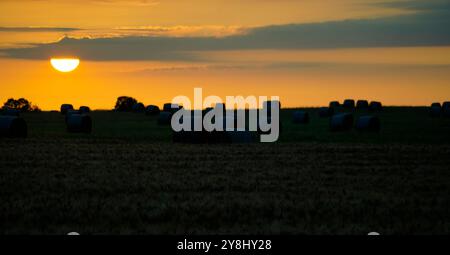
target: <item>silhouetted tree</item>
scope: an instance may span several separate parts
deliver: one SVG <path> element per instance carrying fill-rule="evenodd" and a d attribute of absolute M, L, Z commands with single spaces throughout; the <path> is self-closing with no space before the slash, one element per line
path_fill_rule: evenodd
<path fill-rule="evenodd" d="M 3 108 L 6 109 L 10 109 L 19 110 L 22 112 L 36 112 L 40 111 L 39 107 L 35 105 L 32 105 L 32 103 L 26 99 L 25 98 L 13 99 L 15 98 L 10 98 L 4 103 Z"/>
<path fill-rule="evenodd" d="M 118 97 L 116 102 L 115 109 L 116 111 L 129 112 L 133 110 L 133 106 L 137 104 L 138 102 L 137 100 L 131 97 L 125 96 L 120 96 L 122 97 Z"/>

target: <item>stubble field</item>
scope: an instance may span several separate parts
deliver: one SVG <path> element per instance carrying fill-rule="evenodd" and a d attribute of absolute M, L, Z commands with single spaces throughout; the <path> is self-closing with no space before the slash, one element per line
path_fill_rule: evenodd
<path fill-rule="evenodd" d="M 375 231 L 385 234 L 449 234 L 450 227 L 450 121 L 446 119 L 431 119 L 423 108 L 389 108 L 380 114 L 383 127 L 381 134 L 361 134 L 354 131 L 343 133 L 328 132 L 327 121 L 316 117 L 312 108 L 311 124 L 304 126 L 293 125 L 290 121 L 291 110 L 282 111 L 283 132 L 279 142 L 274 144 L 171 144 L 170 139 L 170 128 L 157 126 L 154 118 L 130 113 L 93 112 L 94 130 L 92 135 L 66 134 L 63 117 L 57 113 L 24 114 L 29 126 L 29 139 L 0 139 L 0 234 L 63 234 L 73 231 L 88 234 L 364 234 Z"/>

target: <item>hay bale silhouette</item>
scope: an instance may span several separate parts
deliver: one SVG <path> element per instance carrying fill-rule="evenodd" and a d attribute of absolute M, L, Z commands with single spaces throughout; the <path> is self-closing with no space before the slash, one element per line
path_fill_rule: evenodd
<path fill-rule="evenodd" d="M 182 130 L 178 132 L 173 131 L 173 140 L 174 142 L 183 143 L 189 143 L 196 144 L 207 143 L 208 141 L 208 133 L 210 132 L 206 132 L 203 127 L 202 117 L 196 116 L 194 116 L 194 111 L 191 111 L 191 116 L 185 119 L 183 118 L 182 122 L 186 121 L 190 121 L 191 129 L 189 130 Z M 195 129 L 195 122 L 198 121 L 202 123 L 201 130 L 197 131 Z"/>
<path fill-rule="evenodd" d="M 141 113 L 145 111 L 145 107 L 143 103 L 137 103 L 133 105 L 132 110 L 133 112 L 137 113 Z"/>
<path fill-rule="evenodd" d="M 234 123 L 232 124 L 236 125 L 234 117 L 230 117 L 222 116 L 222 123 L 223 121 L 222 131 L 218 130 L 216 130 L 209 132 L 205 130 L 204 132 L 205 138 L 207 143 L 215 144 L 220 143 L 231 143 L 230 137 L 227 135 L 226 128 L 226 123 L 229 122 Z"/>
<path fill-rule="evenodd" d="M 65 116 L 65 120 L 66 124 L 71 115 L 77 114 L 81 114 L 81 112 L 77 110 L 70 110 L 70 109 L 66 111 Z"/>
<path fill-rule="evenodd" d="M 241 128 L 245 128 L 247 124 L 247 119 L 245 119 L 243 123 L 240 123 L 238 117 L 238 112 L 244 112 L 244 114 L 247 114 L 246 116 L 248 117 L 248 113 L 244 111 L 246 110 L 231 109 L 227 109 L 223 114 L 224 120 L 223 118 L 224 129 L 226 129 L 227 122 L 228 123 L 232 123 L 234 129 Z M 259 119 L 259 115 L 257 115 L 256 117 L 258 121 Z M 237 126 L 241 124 L 244 126 Z M 270 119 L 270 117 L 267 118 Z"/>
<path fill-rule="evenodd" d="M 305 124 L 309 123 L 309 113 L 304 111 L 295 111 L 293 114 L 293 123 L 298 124 Z"/>
<path fill-rule="evenodd" d="M 379 118 L 375 116 L 362 116 L 360 117 L 359 117 L 356 124 L 356 128 L 358 131 L 373 132 L 379 132 L 381 127 L 381 123 Z"/>
<path fill-rule="evenodd" d="M 200 144 L 207 143 L 208 141 L 206 134 L 208 132 L 204 131 L 183 131 L 185 130 L 178 132 L 173 131 L 173 142 L 180 143 Z"/>
<path fill-rule="evenodd" d="M 92 120 L 90 116 L 85 114 L 72 114 L 70 115 L 69 115 L 66 122 L 67 130 L 68 132 L 73 133 L 91 133 L 92 129 Z"/>
<path fill-rule="evenodd" d="M 179 110 L 183 108 L 183 107 L 177 104 L 166 103 L 165 105 L 164 103 L 163 110 L 165 112 L 169 112 L 174 113 Z"/>
<path fill-rule="evenodd" d="M 220 110 L 222 110 L 222 116 L 226 116 L 227 112 L 233 112 L 234 116 L 237 116 L 234 114 L 236 114 L 235 110 L 230 109 L 228 110 L 227 111 L 225 103 L 216 103 L 213 109 L 217 111 L 219 113 Z"/>
<path fill-rule="evenodd" d="M 331 117 L 334 113 L 334 108 L 328 107 L 321 107 L 318 112 L 319 116 L 319 117 L 324 118 Z"/>
<path fill-rule="evenodd" d="M 340 103 L 337 101 L 331 101 L 329 104 L 329 108 L 335 108 L 340 107 Z"/>
<path fill-rule="evenodd" d="M 27 130 L 27 125 L 24 119 L 21 118 L 16 116 L 0 116 L 0 137 L 15 138 L 26 138 L 28 129 Z"/>
<path fill-rule="evenodd" d="M 441 109 L 441 104 L 439 102 L 435 102 L 431 104 L 431 107 L 440 107 Z"/>
<path fill-rule="evenodd" d="M 206 138 L 208 143 L 251 143 L 256 141 L 257 134 L 261 132 L 259 126 L 259 122 L 257 126 L 259 131 L 247 131 L 249 130 L 239 131 L 237 129 L 237 121 L 236 116 L 223 116 L 223 131 L 218 131 L 206 132 Z M 227 123 L 233 123 L 235 129 L 231 131 L 226 131 Z M 267 120 L 270 122 L 270 118 Z"/>
<path fill-rule="evenodd" d="M 371 101 L 369 106 L 369 110 L 372 111 L 381 111 L 383 109 L 382 104 L 381 102 L 375 101 Z"/>
<path fill-rule="evenodd" d="M 330 120 L 330 130 L 333 131 L 346 131 L 351 129 L 353 125 L 354 119 L 352 114 L 350 113 L 340 113 L 342 114 L 337 114 L 332 116 Z"/>
<path fill-rule="evenodd" d="M 367 100 L 358 100 L 356 104 L 356 108 L 359 110 L 365 110 L 369 108 L 369 104 Z"/>
<path fill-rule="evenodd" d="M 232 110 L 228 110 L 226 109 L 226 105 L 223 103 L 216 103 L 214 107 L 209 107 L 204 110 L 204 114 L 208 113 L 210 111 L 214 110 L 219 111 L 221 109 L 222 111 L 222 115 L 225 116 L 227 111 L 234 111 Z"/>
<path fill-rule="evenodd" d="M 346 108 L 353 109 L 355 106 L 355 100 L 351 99 L 345 99 L 343 103 L 343 107 Z"/>
<path fill-rule="evenodd" d="M 145 111 L 146 115 L 151 116 L 155 116 L 159 114 L 160 112 L 160 108 L 158 106 L 154 105 L 148 105 L 145 109 Z"/>
<path fill-rule="evenodd" d="M 450 117 L 450 101 L 447 101 L 443 103 L 442 106 L 442 114 L 446 117 Z"/>
<path fill-rule="evenodd" d="M 257 129 L 257 133 L 261 135 L 262 134 L 270 134 L 271 132 L 271 130 L 265 131 L 262 130 L 260 126 L 259 119 L 258 120 Z M 278 120 L 279 133 L 281 134 L 282 130 L 283 130 L 283 126 L 280 117 Z M 267 120 L 267 122 L 270 126 L 272 123 L 272 117 L 268 117 Z"/>
<path fill-rule="evenodd" d="M 162 111 L 164 112 L 160 112 L 159 116 L 157 121 L 158 125 L 170 125 L 171 123 L 172 113 L 170 112 Z"/>
<path fill-rule="evenodd" d="M 205 108 L 202 112 L 202 116 L 204 116 L 209 112 L 215 109 L 212 107 L 209 107 Z"/>
<path fill-rule="evenodd" d="M 91 112 L 91 111 L 90 107 L 86 106 L 80 106 L 79 108 L 79 112 L 83 114 L 87 114 Z"/>
<path fill-rule="evenodd" d="M 430 116 L 433 117 L 440 117 L 442 112 L 442 108 L 440 103 L 432 103 L 430 109 Z"/>
<path fill-rule="evenodd" d="M 163 106 L 163 111 L 166 112 L 171 112 L 172 110 L 172 104 L 170 103 L 165 103 Z"/>
<path fill-rule="evenodd" d="M 281 109 L 281 102 L 277 100 L 272 100 L 270 101 L 264 101 L 263 104 L 263 110 L 266 111 L 267 109 L 267 113 L 268 117 L 271 117 L 272 111 L 272 106 L 275 106 L 277 103 L 280 111 Z"/>
<path fill-rule="evenodd" d="M 1 111 L 1 115 L 8 116 L 14 116 L 19 117 L 21 112 L 22 111 L 15 109 L 5 108 Z"/>
<path fill-rule="evenodd" d="M 69 104 L 62 104 L 60 108 L 60 109 L 61 114 L 67 114 L 65 113 L 69 110 L 73 110 L 74 109 L 73 105 Z"/>

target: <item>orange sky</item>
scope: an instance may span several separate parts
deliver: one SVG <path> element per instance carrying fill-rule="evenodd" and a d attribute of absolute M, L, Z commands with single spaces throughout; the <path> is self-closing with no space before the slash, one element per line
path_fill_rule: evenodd
<path fill-rule="evenodd" d="M 45 110 L 58 109 L 60 104 L 88 105 L 95 109 L 112 109 L 117 97 L 124 95 L 132 96 L 145 103 L 162 105 L 178 95 L 192 96 L 194 87 L 202 87 L 204 95 L 217 95 L 221 97 L 232 95 L 279 96 L 284 107 L 327 105 L 330 100 L 342 100 L 346 98 L 377 100 L 389 105 L 428 105 L 432 102 L 448 100 L 450 93 L 450 47 L 442 46 L 421 47 L 371 47 L 324 49 L 223 50 L 194 52 L 202 61 L 178 60 L 82 60 L 79 68 L 70 73 L 60 73 L 52 68 L 48 59 L 0 57 L 0 91 L 0 103 L 11 97 L 25 97 Z M 58 27 L 82 29 L 63 31 L 20 31 L 13 29 L 0 30 L 0 48 L 30 47 L 32 43 L 42 43 L 57 42 L 64 34 L 77 38 L 88 36 L 92 38 L 138 35 L 143 36 L 225 36 L 243 33 L 249 28 L 277 24 L 319 22 L 363 18 L 374 18 L 408 14 L 414 11 L 369 4 L 377 1 L 293 1 L 289 0 L 273 1 L 267 0 L 233 1 L 141 1 L 91 0 L 75 1 L 31 0 L 15 1 L 5 0 L 0 3 L 0 28 Z"/>
<path fill-rule="evenodd" d="M 0 77 L 4 77 L 2 84 L 9 84 L 4 86 L 0 100 L 6 101 L 7 97 L 27 97 L 44 109 L 55 109 L 62 103 L 69 102 L 75 105 L 89 105 L 94 108 L 109 109 L 113 107 L 116 97 L 122 95 L 132 96 L 147 104 L 162 104 L 169 101 L 176 95 L 193 96 L 193 87 L 202 87 L 205 95 L 217 95 L 223 98 L 228 95 L 280 96 L 284 107 L 325 105 L 331 100 L 341 100 L 345 98 L 365 98 L 371 100 L 381 100 L 387 104 L 396 105 L 428 105 L 431 101 L 446 101 L 450 92 L 450 47 L 440 48 L 409 48 L 328 50 L 284 52 L 232 52 L 223 57 L 224 53 L 210 52 L 211 59 L 222 59 L 233 58 L 234 54 L 241 54 L 240 62 L 227 66 L 216 66 L 210 63 L 199 63 L 135 61 L 131 62 L 113 61 L 82 61 L 78 69 L 70 73 L 61 73 L 53 69 L 48 61 L 38 60 L 21 60 L 1 59 Z M 279 68 L 269 68 L 264 65 L 273 61 L 287 65 Z M 316 61 L 317 65 L 294 64 L 297 60 Z"/>
<path fill-rule="evenodd" d="M 7 27 L 17 26 L 75 27 L 88 28 L 111 28 L 125 26 L 147 26 L 151 25 L 170 26 L 185 25 L 190 26 L 219 25 L 258 26 L 272 24 L 318 22 L 356 18 L 375 17 L 412 12 L 410 11 L 376 5 L 372 3 L 389 2 L 385 0 L 251 0 L 149 0 L 22 0 L 2 0 L 0 4 L 1 9 L 0 24 Z"/>

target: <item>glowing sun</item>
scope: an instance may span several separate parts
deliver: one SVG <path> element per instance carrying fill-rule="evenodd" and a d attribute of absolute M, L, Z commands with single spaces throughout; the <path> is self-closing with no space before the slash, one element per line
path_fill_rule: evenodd
<path fill-rule="evenodd" d="M 79 59 L 69 58 L 52 58 L 50 61 L 53 68 L 61 72 L 66 72 L 64 73 L 70 72 L 76 69 L 78 66 L 80 62 L 80 60 Z"/>

